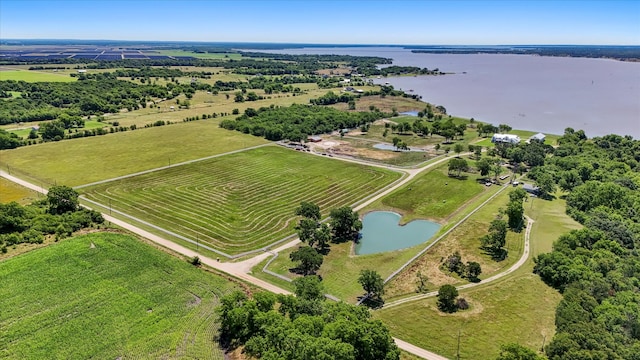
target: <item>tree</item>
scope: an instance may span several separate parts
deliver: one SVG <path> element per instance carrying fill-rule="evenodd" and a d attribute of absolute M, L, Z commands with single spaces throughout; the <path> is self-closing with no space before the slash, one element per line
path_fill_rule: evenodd
<path fill-rule="evenodd" d="M 527 193 L 521 188 L 517 188 L 509 194 L 510 200 L 507 206 L 506 213 L 508 217 L 508 226 L 512 231 L 520 232 L 524 227 L 524 213 L 523 200 L 527 197 Z"/>
<path fill-rule="evenodd" d="M 362 223 L 359 219 L 358 213 L 353 211 L 349 206 L 343 207 L 331 210 L 330 214 L 331 218 L 330 223 L 334 241 L 340 242 L 341 241 L 357 240 L 359 232 L 362 228 Z"/>
<path fill-rule="evenodd" d="M 506 245 L 507 223 L 503 220 L 496 219 L 492 221 L 489 229 L 489 233 L 481 238 L 481 247 L 490 254 L 491 254 L 494 259 L 501 260 L 506 257 L 506 251 L 502 248 Z"/>
<path fill-rule="evenodd" d="M 478 277 L 481 273 L 482 272 L 480 263 L 475 262 L 467 262 L 466 271 L 466 276 L 470 281 L 474 282 L 479 281 Z"/>
<path fill-rule="evenodd" d="M 320 277 L 316 275 L 311 275 L 294 279 L 293 283 L 295 287 L 295 291 L 294 292 L 297 297 L 307 300 L 322 300 L 324 297 L 324 289 Z"/>
<path fill-rule="evenodd" d="M 456 143 L 453 148 L 453 150 L 456 154 L 458 157 L 460 153 L 464 151 L 464 148 L 462 144 L 458 143 Z M 472 146 L 471 144 L 470 146 Z"/>
<path fill-rule="evenodd" d="M 514 343 L 510 343 L 508 344 L 504 344 L 500 346 L 500 352 L 496 360 L 541 360 L 545 358 L 539 356 L 532 350 L 518 344 Z"/>
<path fill-rule="evenodd" d="M 78 198 L 78 194 L 73 188 L 62 185 L 54 186 L 50 188 L 47 194 L 47 202 L 49 205 L 49 212 L 53 214 L 60 214 L 68 212 L 76 211 L 79 205 Z"/>
<path fill-rule="evenodd" d="M 42 136 L 43 140 L 48 141 L 58 141 L 64 139 L 64 133 L 65 129 L 63 123 L 58 121 L 52 121 L 46 122 L 38 124 L 40 126 L 39 130 Z"/>
<path fill-rule="evenodd" d="M 447 284 L 440 287 L 437 297 L 437 303 L 438 309 L 444 312 L 451 313 L 457 311 L 456 299 L 458 295 L 458 290 L 452 285 Z"/>
<path fill-rule="evenodd" d="M 320 210 L 319 206 L 311 202 L 301 202 L 299 207 L 295 211 L 295 215 L 301 216 L 318 221 L 320 220 L 321 216 Z"/>
<path fill-rule="evenodd" d="M 452 172 L 456 172 L 456 176 L 459 177 L 463 171 L 468 171 L 468 164 L 466 160 L 461 158 L 453 158 L 449 161 L 448 166 L 448 172 L 450 177 Z"/>
<path fill-rule="evenodd" d="M 313 246 L 315 241 L 315 237 L 314 237 L 317 226 L 318 228 L 318 224 L 315 220 L 308 218 L 302 218 L 296 228 L 300 241 L 305 242 L 303 243 L 308 243 L 309 246 Z"/>
<path fill-rule="evenodd" d="M 331 240 L 331 230 L 327 224 L 323 223 L 315 230 L 314 235 L 314 243 L 320 251 L 324 250 L 328 245 Z"/>
<path fill-rule="evenodd" d="M 439 143 L 435 145 L 436 154 L 440 149 L 441 147 L 441 143 L 440 145 Z"/>
<path fill-rule="evenodd" d="M 488 159 L 484 158 L 483 158 L 476 162 L 476 166 L 481 176 L 486 176 L 490 173 L 491 169 L 491 163 Z"/>
<path fill-rule="evenodd" d="M 377 299 L 381 299 L 381 296 L 384 295 L 384 282 L 382 278 L 376 271 L 372 270 L 364 269 L 366 270 L 361 270 L 358 281 L 362 286 L 368 297 Z"/>
<path fill-rule="evenodd" d="M 308 275 L 313 274 L 319 269 L 323 262 L 323 256 L 319 253 L 313 248 L 309 246 L 303 246 L 290 254 L 290 259 L 293 261 L 300 262 L 296 269 L 304 275 Z"/>
<path fill-rule="evenodd" d="M 543 198 L 549 198 L 550 194 L 554 192 L 556 188 L 555 182 L 551 174 L 546 172 L 542 172 L 544 173 L 539 174 L 536 180 L 536 182 L 539 188 L 539 195 Z"/>

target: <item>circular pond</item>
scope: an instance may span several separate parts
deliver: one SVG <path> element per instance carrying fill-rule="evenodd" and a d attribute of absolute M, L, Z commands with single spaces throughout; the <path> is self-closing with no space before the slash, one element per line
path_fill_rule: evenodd
<path fill-rule="evenodd" d="M 355 247 L 355 253 L 358 255 L 370 254 L 395 250 L 411 247 L 425 242 L 431 238 L 440 228 L 440 224 L 425 220 L 415 220 L 403 225 L 398 224 L 402 216 L 394 212 L 384 211 L 374 211 L 365 215 L 363 219 L 363 228 L 361 232 L 361 238 Z"/>

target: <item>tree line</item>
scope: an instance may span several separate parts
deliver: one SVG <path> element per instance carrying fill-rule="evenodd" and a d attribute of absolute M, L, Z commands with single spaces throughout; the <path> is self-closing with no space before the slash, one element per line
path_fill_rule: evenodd
<path fill-rule="evenodd" d="M 563 297 L 556 310 L 556 334 L 545 350 L 548 359 L 637 359 L 640 352 L 640 243 L 640 164 L 640 141 L 634 140 L 629 136 L 609 135 L 588 140 L 583 132 L 568 128 L 559 141 L 560 145 L 554 152 L 554 156 L 547 159 L 544 165 L 537 168 L 537 177 L 545 174 L 566 193 L 567 213 L 584 225 L 584 228 L 564 234 L 554 243 L 553 252 L 536 256 L 534 271 L 544 282 L 562 292 Z"/>
<path fill-rule="evenodd" d="M 0 252 L 7 253 L 10 248 L 18 244 L 27 243 L 42 244 L 47 236 L 54 236 L 56 241 L 67 237 L 77 230 L 102 224 L 104 220 L 99 212 L 79 207 L 77 192 L 68 186 L 52 186 L 45 199 L 36 201 L 29 205 L 23 206 L 15 202 L 4 204 L 0 203 Z"/>

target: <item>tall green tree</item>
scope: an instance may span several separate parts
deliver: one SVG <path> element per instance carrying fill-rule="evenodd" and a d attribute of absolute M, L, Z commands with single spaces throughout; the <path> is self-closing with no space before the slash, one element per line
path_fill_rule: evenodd
<path fill-rule="evenodd" d="M 53 214 L 60 214 L 68 212 L 77 211 L 79 204 L 78 198 L 79 194 L 72 188 L 67 186 L 61 185 L 56 186 L 52 186 L 48 191 L 47 196 L 47 202 L 49 205 L 49 211 Z"/>
<path fill-rule="evenodd" d="M 361 271 L 358 279 L 358 283 L 362 286 L 368 297 L 376 299 L 381 299 L 382 295 L 384 295 L 384 282 L 382 278 L 376 271 L 372 270 L 365 269 Z"/>
<path fill-rule="evenodd" d="M 340 242 L 343 241 L 353 241 L 357 239 L 359 232 L 362 228 L 362 223 L 359 219 L 359 215 L 349 207 L 343 207 L 331 210 L 330 215 L 331 218 L 330 223 L 334 241 Z"/>
<path fill-rule="evenodd" d="M 458 294 L 458 290 L 452 285 L 447 284 L 440 287 L 437 297 L 437 303 L 438 309 L 444 312 L 452 313 L 457 311 L 456 301 Z"/>
<path fill-rule="evenodd" d="M 314 203 L 310 202 L 301 202 L 299 207 L 295 211 L 295 215 L 301 216 L 318 221 L 320 220 L 321 216 L 320 209 L 318 205 Z"/>
<path fill-rule="evenodd" d="M 322 300 L 324 297 L 324 288 L 321 280 L 319 276 L 315 275 L 309 275 L 302 277 L 296 278 L 293 282 L 295 289 L 294 293 L 298 297 L 307 300 Z"/>
<path fill-rule="evenodd" d="M 295 262 L 299 262 L 297 269 L 299 271 L 304 275 L 308 275 L 313 274 L 320 268 L 323 262 L 323 256 L 317 251 L 313 248 L 309 246 L 301 246 L 298 250 L 294 251 L 290 254 L 290 259 Z"/>

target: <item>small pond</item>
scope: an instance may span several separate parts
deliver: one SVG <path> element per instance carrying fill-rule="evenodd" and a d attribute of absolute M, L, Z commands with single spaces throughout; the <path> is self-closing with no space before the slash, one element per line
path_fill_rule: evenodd
<path fill-rule="evenodd" d="M 417 111 L 407 111 L 405 112 L 398 113 L 401 115 L 404 115 L 417 117 L 419 112 Z"/>
<path fill-rule="evenodd" d="M 365 215 L 363 219 L 363 228 L 361 232 L 361 238 L 354 248 L 357 255 L 363 255 L 396 250 L 411 247 L 425 242 L 431 238 L 440 228 L 440 224 L 424 220 L 415 220 L 401 226 L 399 222 L 401 218 L 400 214 L 386 211 L 375 211 Z"/>
<path fill-rule="evenodd" d="M 379 143 L 372 146 L 374 147 L 374 148 L 382 150 L 401 151 L 409 151 L 420 152 L 424 152 L 424 150 L 423 149 L 415 148 L 410 148 L 407 150 L 397 150 L 396 147 L 390 144 Z"/>

